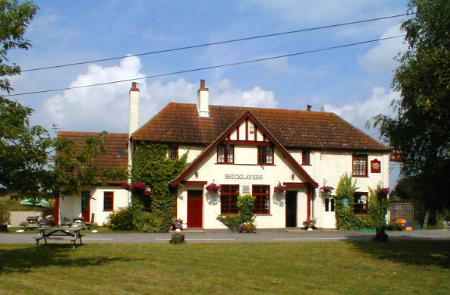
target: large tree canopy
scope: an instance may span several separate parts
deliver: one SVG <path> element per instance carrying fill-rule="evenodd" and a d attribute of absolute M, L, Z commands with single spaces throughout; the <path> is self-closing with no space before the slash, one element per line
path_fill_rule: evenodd
<path fill-rule="evenodd" d="M 410 0 L 410 9 L 416 12 L 415 17 L 403 23 L 402 28 L 406 33 L 406 40 L 409 46 L 407 51 L 400 59 L 400 65 L 396 71 L 393 83 L 394 88 L 400 92 L 401 99 L 393 103 L 397 114 L 393 117 L 378 115 L 376 125 L 380 127 L 381 133 L 390 143 L 392 147 L 400 151 L 404 160 L 403 173 L 408 176 L 414 176 L 422 181 L 426 192 L 422 196 L 424 204 L 427 209 L 440 210 L 450 205 L 450 136 L 450 0 Z"/>
<path fill-rule="evenodd" d="M 43 191 L 43 185 L 48 178 L 48 172 L 44 169 L 47 164 L 48 150 L 51 145 L 51 140 L 46 130 L 39 126 L 31 126 L 29 120 L 32 110 L 6 98 L 0 95 L 0 189 L 19 194 L 39 193 Z M 13 0 L 0 0 L 0 92 L 7 93 L 13 90 L 7 77 L 20 74 L 20 67 L 8 61 L 7 54 L 10 49 L 28 49 L 31 45 L 24 37 L 25 31 L 31 20 L 37 11 L 37 7 L 28 1 L 20 3 Z"/>

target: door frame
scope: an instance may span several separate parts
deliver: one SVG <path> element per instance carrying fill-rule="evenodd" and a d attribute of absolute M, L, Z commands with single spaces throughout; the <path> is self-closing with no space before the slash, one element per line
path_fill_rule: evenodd
<path fill-rule="evenodd" d="M 291 227 L 298 227 L 298 192 L 295 190 L 287 190 L 285 194 L 285 226 L 286 228 Z M 288 194 L 290 199 L 291 198 L 295 200 L 295 226 L 289 225 L 288 227 Z"/>
<path fill-rule="evenodd" d="M 187 228 L 203 228 L 204 214 L 204 210 L 203 189 L 188 189 L 187 192 L 186 215 L 187 221 L 186 219 Z M 200 215 L 201 223 L 200 227 L 195 227 L 189 226 L 189 203 L 190 193 L 195 193 L 194 197 L 199 197 L 201 201 L 201 213 Z"/>

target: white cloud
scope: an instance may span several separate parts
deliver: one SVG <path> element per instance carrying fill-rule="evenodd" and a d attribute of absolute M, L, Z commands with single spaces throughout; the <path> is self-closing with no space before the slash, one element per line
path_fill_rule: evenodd
<path fill-rule="evenodd" d="M 129 83 L 114 85 L 75 89 L 48 98 L 38 107 L 33 118 L 34 122 L 48 126 L 54 123 L 61 129 L 70 130 L 91 130 L 126 131 L 128 122 L 128 99 Z M 151 81 L 140 81 L 141 95 L 141 101 L 140 105 L 142 124 L 146 121 L 162 107 L 170 101 L 195 102 L 198 85 L 180 78 L 163 82 L 159 80 Z M 229 80 L 224 79 L 215 84 L 209 85 L 210 91 L 210 104 L 227 104 L 268 107 L 277 105 L 273 92 L 266 90 L 259 86 L 255 86 L 248 89 L 236 89 Z M 84 85 L 143 76 L 140 60 L 136 57 L 129 57 L 120 61 L 119 65 L 107 67 L 96 65 L 89 66 L 86 73 L 81 74 L 68 86 Z"/>
<path fill-rule="evenodd" d="M 363 101 L 339 106 L 329 104 L 325 105 L 325 110 L 329 112 L 334 112 L 351 123 L 358 128 L 365 129 L 367 121 L 372 119 L 375 116 L 379 114 L 392 115 L 393 111 L 391 105 L 391 101 L 399 99 L 399 93 L 391 90 L 387 91 L 382 86 L 373 88 L 371 96 L 367 99 Z"/>
<path fill-rule="evenodd" d="M 277 106 L 278 102 L 275 98 L 272 91 L 265 90 L 259 86 L 254 86 L 253 88 L 246 90 L 239 89 L 234 87 L 231 82 L 227 79 L 223 79 L 218 83 L 216 89 L 218 90 L 211 89 L 211 104 L 228 105 L 250 106 L 267 107 L 272 107 Z"/>
<path fill-rule="evenodd" d="M 398 65 L 398 61 L 394 59 L 400 54 L 406 51 L 407 45 L 403 38 L 399 38 L 397 39 L 385 40 L 380 42 L 374 47 L 367 51 L 359 60 L 359 62 L 367 72 L 372 73 L 391 73 Z M 383 38 L 393 36 L 401 35 L 402 33 L 401 29 L 399 24 L 391 27 L 380 37 Z"/>

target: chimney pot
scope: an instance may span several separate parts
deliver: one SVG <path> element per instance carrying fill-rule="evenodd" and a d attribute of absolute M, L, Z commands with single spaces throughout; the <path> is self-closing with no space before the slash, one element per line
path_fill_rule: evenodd
<path fill-rule="evenodd" d="M 311 111 L 312 109 L 312 105 L 310 105 L 308 104 L 306 109 L 307 111 Z"/>
<path fill-rule="evenodd" d="M 131 86 L 130 91 L 140 91 L 139 86 L 140 85 L 136 82 L 132 82 Z"/>
<path fill-rule="evenodd" d="M 129 135 L 131 136 L 133 132 L 134 132 L 138 129 L 139 125 L 139 111 L 140 97 L 139 84 L 136 82 L 132 82 L 129 94 Z"/>
<path fill-rule="evenodd" d="M 206 86 L 206 81 L 203 79 L 201 79 L 200 82 L 200 86 L 199 90 L 208 90 L 208 88 Z"/>

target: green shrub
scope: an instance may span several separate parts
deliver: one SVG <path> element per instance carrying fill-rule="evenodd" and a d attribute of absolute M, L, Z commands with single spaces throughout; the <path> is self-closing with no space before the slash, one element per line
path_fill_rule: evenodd
<path fill-rule="evenodd" d="M 247 194 L 246 195 L 242 195 L 238 196 L 237 202 L 237 206 L 239 209 L 240 218 L 241 224 L 246 223 L 253 223 L 255 217 L 254 213 L 254 209 L 255 197 L 251 195 Z"/>
<path fill-rule="evenodd" d="M 146 232 L 167 232 L 168 230 L 167 228 L 165 231 L 164 225 L 165 223 L 162 218 L 153 213 L 142 211 L 135 211 L 134 215 L 133 216 L 133 224 L 137 231 Z"/>
<path fill-rule="evenodd" d="M 231 231 L 235 232 L 239 232 L 241 223 L 241 218 L 239 214 L 228 214 L 226 215 L 219 215 L 217 218 L 217 220 L 221 221 L 224 225 L 228 227 Z"/>
<path fill-rule="evenodd" d="M 134 229 L 133 220 L 133 212 L 131 208 L 124 208 L 112 213 L 109 218 L 109 222 L 112 230 L 132 230 Z"/>
<path fill-rule="evenodd" d="M 181 244 L 185 243 L 185 238 L 184 234 L 177 232 L 173 233 L 172 232 L 171 238 L 169 242 L 172 244 Z"/>
<path fill-rule="evenodd" d="M 237 205 L 239 212 L 238 214 L 232 214 L 220 215 L 216 218 L 229 228 L 232 232 L 255 232 L 256 228 L 254 224 L 255 215 L 253 211 L 254 207 L 255 197 L 247 194 L 238 196 Z"/>

